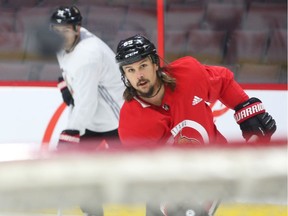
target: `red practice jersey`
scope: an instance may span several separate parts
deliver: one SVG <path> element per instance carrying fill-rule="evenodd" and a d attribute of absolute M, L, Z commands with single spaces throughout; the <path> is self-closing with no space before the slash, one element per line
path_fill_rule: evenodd
<path fill-rule="evenodd" d="M 225 67 L 217 66 L 210 66 L 201 64 L 195 59 L 191 57 L 184 57 L 172 62 L 169 66 L 169 74 L 176 79 L 176 87 L 173 92 L 169 87 L 165 86 L 165 91 L 161 106 L 156 106 L 148 103 L 136 97 L 131 101 L 126 101 L 122 107 L 120 112 L 119 133 L 122 144 L 126 147 L 144 147 L 164 145 L 179 145 L 211 143 L 223 143 L 227 142 L 223 136 L 217 129 L 213 121 L 213 117 L 211 109 L 207 103 L 219 100 L 229 108 L 233 108 L 244 101 L 248 100 L 248 96 L 234 79 L 233 73 Z"/>

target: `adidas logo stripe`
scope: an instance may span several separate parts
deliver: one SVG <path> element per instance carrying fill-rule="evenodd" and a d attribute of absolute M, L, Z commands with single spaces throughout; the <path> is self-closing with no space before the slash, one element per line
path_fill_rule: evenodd
<path fill-rule="evenodd" d="M 201 102 L 202 100 L 203 99 L 197 96 L 194 96 L 192 103 L 193 106 Z"/>

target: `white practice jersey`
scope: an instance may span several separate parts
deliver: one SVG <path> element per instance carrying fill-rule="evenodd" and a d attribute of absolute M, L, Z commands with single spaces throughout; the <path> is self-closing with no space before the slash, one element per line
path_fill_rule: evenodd
<path fill-rule="evenodd" d="M 79 43 L 75 46 L 74 50 L 68 53 L 63 50 L 56 54 L 63 77 L 66 81 L 69 88 L 73 96 L 74 102 L 74 106 L 70 106 L 71 111 L 69 115 L 68 124 L 66 129 L 80 130 L 80 135 L 83 135 L 86 129 L 96 132 L 105 132 L 118 129 L 119 111 L 124 101 L 123 99 L 124 85 L 121 79 L 121 74 L 118 66 L 115 60 L 115 54 L 103 41 L 82 27 L 81 28 L 81 34 Z"/>

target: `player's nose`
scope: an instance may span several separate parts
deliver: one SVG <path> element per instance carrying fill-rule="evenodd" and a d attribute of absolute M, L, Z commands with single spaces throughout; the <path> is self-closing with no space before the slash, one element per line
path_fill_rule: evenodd
<path fill-rule="evenodd" d="M 139 69 L 138 71 L 137 69 L 136 74 L 137 79 L 142 79 L 144 77 L 143 72 L 142 73 Z"/>

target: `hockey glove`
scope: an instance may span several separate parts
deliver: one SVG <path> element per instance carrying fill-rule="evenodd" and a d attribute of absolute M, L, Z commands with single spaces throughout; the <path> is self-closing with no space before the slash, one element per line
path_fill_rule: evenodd
<path fill-rule="evenodd" d="M 66 82 L 63 78 L 62 76 L 58 78 L 58 88 L 60 89 L 62 96 L 63 100 L 67 105 L 68 107 L 71 103 L 74 107 L 74 100 L 70 91 L 67 86 Z"/>
<path fill-rule="evenodd" d="M 78 145 L 80 141 L 80 132 L 77 130 L 63 130 L 60 135 L 57 149 L 60 150 L 72 149 L 73 148 L 78 147 Z"/>
<path fill-rule="evenodd" d="M 250 138 L 254 135 L 256 135 L 259 139 L 259 141 L 265 142 L 270 141 L 270 139 L 272 135 L 276 130 L 276 123 L 274 119 L 266 112 L 261 101 L 257 98 L 250 98 L 250 99 L 243 103 L 242 103 L 235 107 L 235 112 L 234 117 L 237 123 L 239 124 L 242 131 L 242 134 L 246 141 L 248 142 Z"/>

